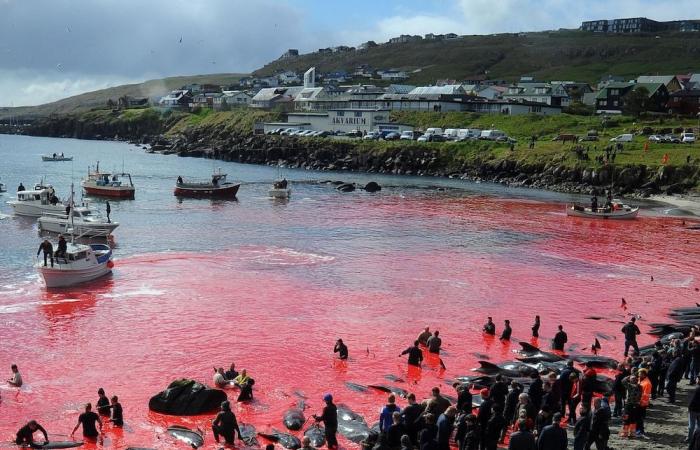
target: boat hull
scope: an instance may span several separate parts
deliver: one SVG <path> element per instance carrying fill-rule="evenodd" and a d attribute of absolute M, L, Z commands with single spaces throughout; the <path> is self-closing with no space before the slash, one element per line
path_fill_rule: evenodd
<path fill-rule="evenodd" d="M 42 156 L 42 161 L 47 162 L 53 162 L 72 161 L 74 157 L 58 157 L 46 156 Z"/>
<path fill-rule="evenodd" d="M 129 199 L 134 199 L 135 195 L 135 188 L 128 186 L 121 187 L 98 186 L 86 184 L 83 184 L 83 188 L 86 194 L 92 196 L 98 196 L 114 198 Z"/>
<path fill-rule="evenodd" d="M 582 210 L 573 208 L 573 206 L 567 206 L 566 212 L 568 216 L 586 218 L 602 219 L 621 220 L 631 220 L 636 218 L 639 211 L 639 207 L 632 208 L 629 210 L 622 210 L 607 212 L 592 212 L 589 207 Z"/>
<path fill-rule="evenodd" d="M 107 237 L 120 225 L 116 222 L 108 223 L 88 223 L 74 222 L 73 226 L 74 234 L 89 237 Z M 45 231 L 53 233 L 67 233 L 71 226 L 69 220 L 65 219 L 61 220 L 56 220 L 44 217 L 40 217 L 38 220 L 38 226 L 40 231 Z"/>
<path fill-rule="evenodd" d="M 190 186 L 177 185 L 174 191 L 174 195 L 179 197 L 202 198 L 235 198 L 241 184 L 228 183 L 218 187 L 208 186 L 196 186 L 188 187 Z"/>
<path fill-rule="evenodd" d="M 49 265 L 44 268 L 43 264 L 39 267 L 39 271 L 43 278 L 47 288 L 66 287 L 84 283 L 103 277 L 111 272 L 111 260 L 106 262 L 90 267 L 76 269 L 59 264 L 55 264 L 53 268 Z"/>
<path fill-rule="evenodd" d="M 14 214 L 22 216 L 35 217 L 39 217 L 45 214 L 65 214 L 65 205 L 48 205 L 32 204 L 29 202 L 9 201 L 7 202 L 13 209 Z"/>
<path fill-rule="evenodd" d="M 281 199 L 285 199 L 290 197 L 291 193 L 291 189 L 287 188 L 283 189 L 277 188 L 273 188 L 268 191 L 269 196 L 273 198 Z"/>

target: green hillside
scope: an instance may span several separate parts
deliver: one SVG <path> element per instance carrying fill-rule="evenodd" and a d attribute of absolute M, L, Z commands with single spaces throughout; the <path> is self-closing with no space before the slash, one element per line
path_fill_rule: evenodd
<path fill-rule="evenodd" d="M 395 68 L 413 72 L 407 84 L 430 83 L 442 78 L 465 79 L 481 75 L 491 79 L 517 80 L 521 75 L 531 75 L 544 80 L 571 80 L 595 82 L 603 75 L 610 74 L 636 78 L 639 74 L 677 74 L 700 71 L 700 33 L 680 33 L 653 35 L 607 35 L 568 30 L 549 32 L 471 36 L 451 40 L 385 44 L 365 50 L 336 53 L 314 53 L 302 55 L 296 58 L 275 61 L 258 70 L 255 75 L 268 75 L 283 69 L 291 69 L 302 72 L 312 66 L 321 72 L 341 70 L 351 71 L 360 64 L 369 64 L 375 69 Z"/>
<path fill-rule="evenodd" d="M 151 80 L 136 84 L 123 85 L 73 96 L 54 102 L 42 105 L 29 107 L 0 108 L 0 119 L 11 117 L 20 118 L 30 116 L 47 116 L 53 114 L 67 114 L 85 111 L 97 107 L 105 107 L 109 99 L 116 100 L 125 95 L 136 97 L 151 97 L 162 96 L 172 90 L 191 83 L 224 85 L 235 84 L 244 74 L 209 74 L 204 75 L 180 76 Z"/>

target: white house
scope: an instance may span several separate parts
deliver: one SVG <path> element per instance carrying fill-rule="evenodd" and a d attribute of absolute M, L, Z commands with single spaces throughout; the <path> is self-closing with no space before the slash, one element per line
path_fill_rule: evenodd
<path fill-rule="evenodd" d="M 295 84 L 301 82 L 301 80 L 299 76 L 296 72 L 287 70 L 277 75 L 278 80 L 280 84 Z"/>
<path fill-rule="evenodd" d="M 382 80 L 395 81 L 401 81 L 405 80 L 409 78 L 408 74 L 404 71 L 391 69 L 389 70 L 378 71 L 378 75 L 379 74 Z"/>

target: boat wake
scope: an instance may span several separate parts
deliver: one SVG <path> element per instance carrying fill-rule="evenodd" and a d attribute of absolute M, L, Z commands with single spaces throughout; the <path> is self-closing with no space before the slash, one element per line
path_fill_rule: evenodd
<path fill-rule="evenodd" d="M 298 266 L 313 265 L 335 261 L 333 256 L 310 253 L 300 251 L 289 248 L 269 247 L 258 248 L 254 247 L 239 248 L 240 258 L 245 261 L 249 261 L 263 265 L 274 266 Z"/>

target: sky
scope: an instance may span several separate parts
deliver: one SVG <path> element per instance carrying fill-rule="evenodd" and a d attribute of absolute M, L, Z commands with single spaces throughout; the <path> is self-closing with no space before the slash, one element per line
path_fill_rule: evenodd
<path fill-rule="evenodd" d="M 303 53 L 335 45 L 357 45 L 369 39 L 380 43 L 400 34 L 453 33 L 462 34 L 485 34 L 579 27 L 582 20 L 645 16 L 656 20 L 695 19 L 687 16 L 697 9 L 696 0 L 350 0 L 0 0 L 0 106 L 35 105 L 102 88 L 169 76 L 214 73 L 238 73 L 249 72 L 278 57 L 289 48 L 297 48 Z"/>

